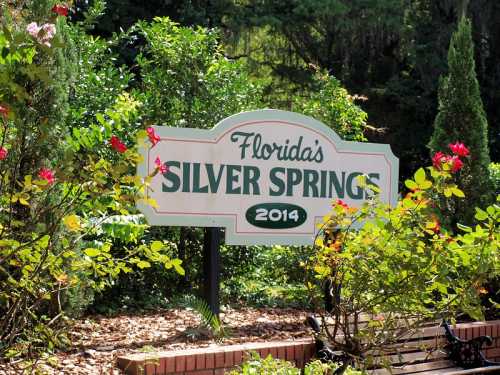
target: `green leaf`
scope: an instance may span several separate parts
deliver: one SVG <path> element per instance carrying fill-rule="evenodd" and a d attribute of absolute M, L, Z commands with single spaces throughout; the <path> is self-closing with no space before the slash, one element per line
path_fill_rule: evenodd
<path fill-rule="evenodd" d="M 107 123 L 104 117 L 101 113 L 97 113 L 96 116 L 97 121 L 102 125 L 105 126 L 107 125 Z"/>
<path fill-rule="evenodd" d="M 6 40 L 11 41 L 12 41 L 12 35 L 10 29 L 5 25 L 3 25 L 2 28 L 3 33 L 5 36 Z"/>
<path fill-rule="evenodd" d="M 50 236 L 48 235 L 44 235 L 37 243 L 37 245 L 41 248 L 47 248 L 49 244 L 50 238 Z"/>
<path fill-rule="evenodd" d="M 163 242 L 159 241 L 153 241 L 150 247 L 153 252 L 157 252 L 161 250 L 164 246 Z"/>
<path fill-rule="evenodd" d="M 432 182 L 430 180 L 427 180 L 423 181 L 420 185 L 419 183 L 419 188 L 423 190 L 424 190 L 428 189 L 432 187 Z"/>
<path fill-rule="evenodd" d="M 482 221 L 487 219 L 488 217 L 488 213 L 483 210 L 479 208 L 476 207 L 475 209 L 476 211 L 475 218 L 478 220 Z"/>
<path fill-rule="evenodd" d="M 457 227 L 461 230 L 465 232 L 470 232 L 468 233 L 472 232 L 472 228 L 471 228 L 468 226 L 462 225 L 464 224 L 457 223 Z"/>
<path fill-rule="evenodd" d="M 471 258 L 468 252 L 461 249 L 462 250 L 457 251 L 458 255 L 461 257 L 462 263 L 463 266 L 467 266 L 470 264 L 470 260 Z"/>
<path fill-rule="evenodd" d="M 94 257 L 100 255 L 101 251 L 99 249 L 93 248 L 88 248 L 84 250 L 84 252 L 85 254 L 90 257 Z"/>
<path fill-rule="evenodd" d="M 416 204 L 415 203 L 414 201 L 408 198 L 404 198 L 406 199 L 403 199 L 403 207 L 408 208 L 414 208 Z"/>
<path fill-rule="evenodd" d="M 420 185 L 421 184 L 426 180 L 426 176 L 424 168 L 419 168 L 415 173 L 414 175 L 414 179 L 416 183 Z"/>
<path fill-rule="evenodd" d="M 446 286 L 439 282 L 435 282 L 433 285 L 433 288 L 436 289 L 443 294 L 447 294 L 448 292 Z"/>
<path fill-rule="evenodd" d="M 405 186 L 411 190 L 414 190 L 418 188 L 418 184 L 412 180 L 406 180 L 405 182 Z"/>
<path fill-rule="evenodd" d="M 137 267 L 141 268 L 142 269 L 151 267 L 151 264 L 149 262 L 142 260 L 137 263 Z"/>
<path fill-rule="evenodd" d="M 186 275 L 185 274 L 185 271 L 181 265 L 182 264 L 182 260 L 178 259 L 173 259 L 171 262 L 171 263 L 176 271 L 176 272 L 182 276 Z"/>
<path fill-rule="evenodd" d="M 452 187 L 451 190 L 453 194 L 454 195 L 458 197 L 463 198 L 465 197 L 465 195 L 462 190 L 459 189 L 455 187 Z"/>

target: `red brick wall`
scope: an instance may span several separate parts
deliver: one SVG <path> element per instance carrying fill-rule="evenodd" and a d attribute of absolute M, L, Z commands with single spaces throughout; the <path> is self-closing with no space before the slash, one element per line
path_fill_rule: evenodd
<path fill-rule="evenodd" d="M 188 350 L 164 352 L 134 354 L 118 358 L 118 367 L 127 374 L 134 375 L 138 374 L 153 375 L 173 374 L 180 375 L 218 375 L 243 363 L 246 355 L 252 351 L 258 352 L 262 358 L 270 354 L 274 357 L 290 361 L 301 367 L 313 357 L 314 345 L 312 338 L 308 340 L 276 342 L 253 343 L 220 347 L 203 348 Z"/>
<path fill-rule="evenodd" d="M 275 358 L 282 359 L 293 362 L 300 368 L 313 357 L 314 345 L 312 338 L 306 340 L 257 343 L 219 347 L 212 347 L 178 351 L 147 353 L 141 353 L 118 357 L 118 367 L 128 375 L 222 375 L 225 371 L 241 364 L 249 352 L 254 351 L 265 357 L 270 354 Z M 493 338 L 493 344 L 486 348 L 485 353 L 490 360 L 500 361 L 500 320 L 485 322 L 463 323 L 453 327 L 455 332 L 460 338 L 467 339 L 487 334 Z"/>
<path fill-rule="evenodd" d="M 484 353 L 487 358 L 494 361 L 500 361 L 500 319 L 495 321 L 482 322 L 464 323 L 458 324 L 454 330 L 455 334 L 462 339 L 471 339 L 471 338 L 485 335 L 490 336 L 493 340 L 492 345 L 485 347 Z"/>

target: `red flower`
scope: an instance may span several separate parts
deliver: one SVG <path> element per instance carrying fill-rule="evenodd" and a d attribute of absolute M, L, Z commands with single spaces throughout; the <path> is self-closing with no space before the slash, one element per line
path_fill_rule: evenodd
<path fill-rule="evenodd" d="M 148 127 L 146 130 L 147 133 L 150 141 L 154 147 L 161 139 L 158 135 L 157 135 L 152 127 Z"/>
<path fill-rule="evenodd" d="M 452 173 L 454 173 L 458 171 L 462 168 L 464 164 L 463 163 L 459 157 L 455 155 L 456 156 L 454 156 L 448 160 L 451 164 L 451 169 Z"/>
<path fill-rule="evenodd" d="M 442 168 L 442 164 L 447 161 L 447 156 L 441 152 L 439 151 L 437 152 L 436 152 L 432 158 L 433 165 L 436 169 L 441 170 Z"/>
<path fill-rule="evenodd" d="M 55 182 L 54 172 L 47 168 L 41 168 L 38 174 L 39 178 L 46 180 L 49 185 Z"/>
<path fill-rule="evenodd" d="M 460 156 L 464 157 L 468 156 L 470 152 L 468 148 L 462 143 L 459 143 L 458 141 L 454 144 L 449 144 L 449 147 L 454 154 Z"/>
<path fill-rule="evenodd" d="M 7 155 L 8 155 L 8 151 L 4 147 L 0 147 L 0 160 L 2 160 L 6 159 Z"/>
<path fill-rule="evenodd" d="M 344 208 L 349 208 L 349 206 L 344 202 L 340 199 L 337 199 L 336 201 L 336 205 L 342 206 Z"/>
<path fill-rule="evenodd" d="M 167 172 L 169 167 L 162 163 L 162 162 L 158 156 L 155 160 L 155 162 L 156 166 L 161 174 L 163 174 Z"/>
<path fill-rule="evenodd" d="M 111 147 L 115 150 L 120 153 L 125 153 L 123 152 L 127 151 L 127 147 L 125 145 L 119 138 L 113 135 L 110 140 Z"/>
<path fill-rule="evenodd" d="M 4 106 L 0 105 L 0 113 L 4 118 L 5 120 L 8 116 L 10 111 L 9 108 Z"/>
<path fill-rule="evenodd" d="M 68 13 L 68 8 L 67 6 L 58 4 L 53 6 L 52 11 L 60 16 L 62 16 L 67 17 Z"/>

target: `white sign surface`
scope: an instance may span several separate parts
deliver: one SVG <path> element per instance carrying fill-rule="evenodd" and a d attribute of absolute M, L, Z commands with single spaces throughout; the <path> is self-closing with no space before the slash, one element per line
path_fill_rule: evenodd
<path fill-rule="evenodd" d="M 243 245 L 260 244 L 311 245 L 316 231 L 316 224 L 330 211 L 332 200 L 341 199 L 349 205 L 358 206 L 366 199 L 366 192 L 357 185 L 356 176 L 366 174 L 370 181 L 381 189 L 380 197 L 384 201 L 395 205 L 397 198 L 398 161 L 388 145 L 343 141 L 331 128 L 309 117 L 296 113 L 274 110 L 262 110 L 237 114 L 222 121 L 210 130 L 179 128 L 160 126 L 154 127 L 161 140 L 153 147 L 148 143 L 139 149 L 145 160 L 138 168 L 138 175 L 145 177 L 154 171 L 157 156 L 168 166 L 168 171 L 153 178 L 148 196 L 157 202 L 158 208 L 142 205 L 138 205 L 151 225 L 178 226 L 226 227 L 226 243 Z"/>

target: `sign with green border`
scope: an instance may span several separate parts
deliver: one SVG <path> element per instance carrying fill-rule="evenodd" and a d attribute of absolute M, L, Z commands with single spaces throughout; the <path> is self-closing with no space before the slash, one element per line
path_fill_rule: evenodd
<path fill-rule="evenodd" d="M 155 161 L 158 157 L 169 170 L 152 178 L 147 195 L 157 203 L 155 207 L 143 204 L 137 205 L 151 225 L 176 226 L 225 227 L 226 244 L 241 245 L 312 245 L 317 225 L 330 210 L 332 202 L 339 199 L 352 206 L 360 206 L 369 194 L 358 184 L 357 176 L 366 175 L 369 182 L 379 187 L 381 200 L 395 205 L 398 192 L 398 160 L 392 152 L 389 145 L 344 141 L 331 129 L 319 121 L 301 114 L 277 110 L 258 110 L 234 115 L 223 120 L 210 130 L 154 126 L 161 140 L 154 146 L 148 143 L 139 146 L 143 161 L 138 167 L 138 175 L 145 178 L 156 169 Z"/>

